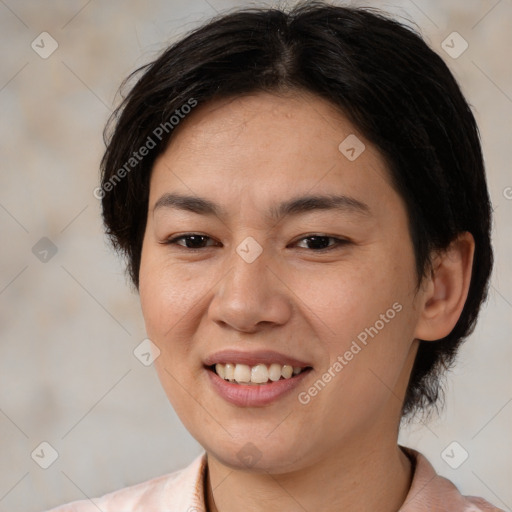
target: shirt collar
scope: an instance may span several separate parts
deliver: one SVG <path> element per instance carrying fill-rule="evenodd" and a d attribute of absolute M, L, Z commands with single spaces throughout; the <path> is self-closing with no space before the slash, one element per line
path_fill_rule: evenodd
<path fill-rule="evenodd" d="M 462 511 L 482 511 L 477 507 L 468 506 L 468 502 L 451 481 L 437 474 L 430 462 L 419 452 L 410 448 L 399 446 L 411 461 L 413 475 L 410 489 L 403 503 L 398 512 L 426 512 L 451 510 L 451 512 Z M 207 509 L 204 497 L 206 472 L 207 468 L 207 455 L 204 451 L 187 467 L 180 473 L 178 485 L 182 491 L 179 496 L 176 510 L 202 511 Z"/>
<path fill-rule="evenodd" d="M 177 480 L 173 482 L 173 487 L 180 489 L 175 506 L 176 510 L 181 512 L 186 511 L 197 511 L 198 512 L 206 510 L 206 505 L 204 499 L 205 480 L 207 464 L 207 452 L 203 452 L 193 460 L 191 464 L 182 470 Z"/>

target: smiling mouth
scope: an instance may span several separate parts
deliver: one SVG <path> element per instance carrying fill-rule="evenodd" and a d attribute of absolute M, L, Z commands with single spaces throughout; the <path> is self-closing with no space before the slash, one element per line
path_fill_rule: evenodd
<path fill-rule="evenodd" d="M 230 363 L 218 363 L 207 367 L 207 369 L 215 373 L 224 380 L 235 384 L 254 385 L 262 385 L 267 384 L 281 380 L 288 380 L 300 374 L 308 371 L 312 369 L 311 367 L 293 367 L 290 365 L 283 365 L 275 363 L 269 365 L 263 364 L 259 364 L 252 366 L 246 364 Z"/>

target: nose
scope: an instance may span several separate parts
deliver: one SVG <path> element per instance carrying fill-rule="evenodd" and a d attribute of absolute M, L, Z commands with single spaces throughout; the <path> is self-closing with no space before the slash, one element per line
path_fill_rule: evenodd
<path fill-rule="evenodd" d="M 246 260 L 234 250 L 229 263 L 230 268 L 224 278 L 218 283 L 209 306 L 209 318 L 223 327 L 230 327 L 238 331 L 255 332 L 268 325 L 283 325 L 288 321 L 292 313 L 291 294 L 279 269 L 278 263 L 270 258 L 269 251 L 264 250 L 254 261 Z"/>

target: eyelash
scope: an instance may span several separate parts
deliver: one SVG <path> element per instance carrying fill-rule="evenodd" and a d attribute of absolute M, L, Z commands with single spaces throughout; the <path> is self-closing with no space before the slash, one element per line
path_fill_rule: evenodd
<path fill-rule="evenodd" d="M 320 249 L 309 249 L 315 252 L 319 253 L 324 253 L 350 243 L 350 241 L 348 240 L 321 234 L 312 234 L 300 239 L 295 243 L 305 240 L 316 238 L 324 238 L 335 241 L 335 243 L 327 247 Z M 168 245 L 175 245 L 189 251 L 198 251 L 208 247 L 192 248 L 186 247 L 177 243 L 180 240 L 193 237 L 200 237 L 212 240 L 207 235 L 203 235 L 199 233 L 187 233 L 173 238 L 168 239 L 161 243 Z"/>

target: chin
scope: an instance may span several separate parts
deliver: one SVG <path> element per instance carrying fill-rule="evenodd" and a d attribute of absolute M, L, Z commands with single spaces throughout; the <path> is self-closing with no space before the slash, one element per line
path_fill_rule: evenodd
<path fill-rule="evenodd" d="M 271 443 L 263 434 L 260 438 L 248 437 L 229 440 L 213 445 L 211 437 L 206 444 L 200 442 L 209 455 L 216 459 L 223 465 L 233 470 L 260 473 L 280 474 L 294 471 L 300 469 L 306 465 L 306 457 L 304 453 L 304 443 L 297 443 L 284 445 L 281 439 Z"/>

